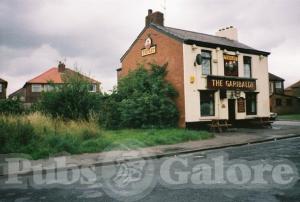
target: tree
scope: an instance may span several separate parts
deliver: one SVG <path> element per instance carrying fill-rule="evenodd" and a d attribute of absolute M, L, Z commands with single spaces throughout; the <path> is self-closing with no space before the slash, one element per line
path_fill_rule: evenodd
<path fill-rule="evenodd" d="M 167 64 L 160 66 L 152 63 L 150 71 L 147 70 L 142 66 L 131 72 L 125 77 L 120 80 L 117 88 L 113 90 L 112 94 L 106 97 L 103 105 L 104 109 L 101 113 L 102 117 L 102 121 L 106 127 L 112 128 L 116 128 L 120 127 L 125 128 L 150 128 L 154 127 L 158 128 L 165 127 L 173 127 L 177 125 L 178 117 L 178 111 L 176 107 L 175 100 L 177 93 L 173 86 L 165 80 Z"/>
<path fill-rule="evenodd" d="M 39 107 L 41 111 L 54 117 L 61 117 L 67 120 L 78 120 L 83 119 L 88 120 L 91 114 L 99 112 L 101 103 L 101 93 L 90 92 L 91 83 L 88 79 L 78 72 L 73 73 L 65 74 L 63 78 L 64 84 L 58 85 L 52 84 L 52 90 L 47 92 L 43 92 L 39 103 Z"/>

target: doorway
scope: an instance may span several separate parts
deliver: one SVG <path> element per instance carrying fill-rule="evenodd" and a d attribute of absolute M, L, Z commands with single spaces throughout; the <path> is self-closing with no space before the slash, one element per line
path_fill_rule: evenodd
<path fill-rule="evenodd" d="M 237 100 L 234 99 L 228 99 L 228 112 L 229 122 L 233 123 L 235 121 L 236 117 L 235 101 Z"/>

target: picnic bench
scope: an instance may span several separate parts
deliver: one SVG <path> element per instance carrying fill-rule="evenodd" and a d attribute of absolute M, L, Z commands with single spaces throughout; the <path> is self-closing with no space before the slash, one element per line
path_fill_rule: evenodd
<path fill-rule="evenodd" d="M 209 123 L 210 131 L 211 129 L 214 133 L 216 130 L 221 133 L 222 132 L 224 131 L 222 130 L 227 130 L 228 128 L 232 126 L 232 124 L 228 123 L 228 120 L 227 120 L 215 119 L 217 120 L 212 120 L 210 124 Z"/>

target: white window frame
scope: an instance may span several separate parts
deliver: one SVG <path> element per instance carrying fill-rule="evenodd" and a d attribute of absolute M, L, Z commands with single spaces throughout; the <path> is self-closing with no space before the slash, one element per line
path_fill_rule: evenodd
<path fill-rule="evenodd" d="M 91 92 L 96 92 L 97 90 L 97 84 L 91 84 L 92 86 L 92 90 L 88 91 Z"/>
<path fill-rule="evenodd" d="M 32 84 L 31 87 L 31 92 L 35 93 L 39 93 L 42 92 L 42 85 L 40 84 Z M 40 89 L 37 89 L 38 88 Z"/>

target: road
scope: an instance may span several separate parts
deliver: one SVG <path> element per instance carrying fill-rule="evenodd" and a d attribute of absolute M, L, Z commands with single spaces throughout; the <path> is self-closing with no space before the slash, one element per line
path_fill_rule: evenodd
<path fill-rule="evenodd" d="M 155 202 L 162 201 L 167 202 L 188 201 L 186 202 L 200 201 L 209 202 L 213 201 L 232 202 L 238 202 L 243 201 L 252 202 L 273 202 L 282 201 L 286 202 L 293 201 L 300 201 L 300 182 L 298 177 L 298 181 L 291 187 L 284 189 L 276 187 L 255 188 L 247 186 L 242 186 L 234 188 L 196 188 L 188 186 L 182 187 L 167 187 L 156 181 L 154 188 L 146 190 L 145 196 L 138 201 Z M 171 158 L 186 158 L 194 162 L 192 166 L 207 156 L 224 152 L 228 154 L 230 160 L 241 160 L 261 162 L 268 160 L 275 162 L 281 159 L 286 159 L 290 161 L 300 170 L 300 138 L 294 138 L 278 141 L 225 149 L 188 154 L 179 156 L 153 160 L 151 162 L 156 169 L 160 167 L 162 163 Z M 35 188 L 28 188 L 23 190 L 17 189 L 0 189 L 0 202 L 13 201 L 53 201 L 57 202 L 62 201 L 118 201 L 106 194 L 107 192 L 103 191 L 104 181 L 102 178 L 93 185 L 79 185 L 78 183 L 61 188 L 57 188 L 49 186 Z M 97 176 L 102 174 L 97 168 Z M 151 171 L 149 169 L 146 173 Z M 30 178 L 30 176 L 24 178 Z"/>

